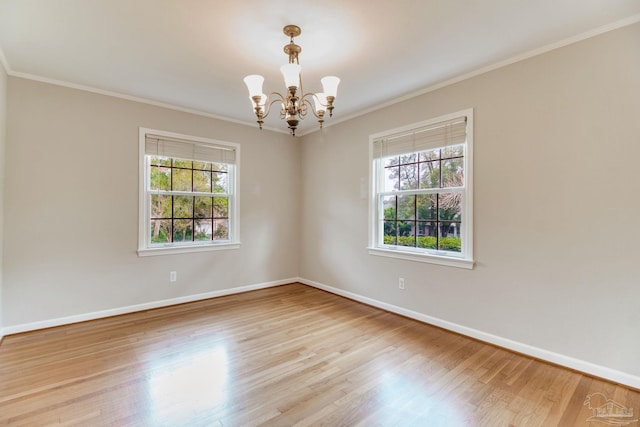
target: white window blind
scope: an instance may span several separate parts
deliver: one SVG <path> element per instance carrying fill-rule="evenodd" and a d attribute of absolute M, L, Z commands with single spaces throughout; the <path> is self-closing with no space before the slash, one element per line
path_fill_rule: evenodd
<path fill-rule="evenodd" d="M 435 148 L 461 144 L 465 142 L 466 138 L 466 116 L 454 119 L 421 127 L 410 131 L 387 135 L 373 141 L 373 157 L 375 159 L 427 150 Z"/>
<path fill-rule="evenodd" d="M 199 161 L 206 162 L 217 163 L 236 164 L 236 151 L 233 147 L 222 145 L 218 145 L 190 140 L 184 140 L 150 134 L 145 135 L 145 154 L 148 155 Z"/>

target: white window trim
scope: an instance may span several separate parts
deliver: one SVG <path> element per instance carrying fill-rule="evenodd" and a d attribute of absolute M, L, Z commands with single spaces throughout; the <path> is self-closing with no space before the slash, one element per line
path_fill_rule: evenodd
<path fill-rule="evenodd" d="M 224 250 L 237 249 L 241 247 L 240 234 L 240 220 L 239 215 L 240 201 L 239 197 L 240 179 L 240 144 L 233 143 L 153 129 L 139 127 L 139 197 L 138 256 L 145 256 L 163 255 Z M 230 224 L 229 231 L 231 240 L 222 243 L 208 242 L 171 243 L 163 246 L 150 246 L 148 229 L 150 218 L 149 207 L 147 201 L 147 193 L 149 173 L 145 160 L 145 146 L 147 133 L 165 137 L 232 147 L 236 150 L 236 162 L 234 166 L 233 178 L 229 183 L 230 189 L 229 206 L 230 216 L 229 220 Z"/>
<path fill-rule="evenodd" d="M 372 255 L 388 257 L 392 258 L 468 269 L 472 269 L 475 263 L 473 256 L 473 140 L 473 109 L 468 109 L 449 114 L 417 123 L 370 135 L 369 142 L 369 234 L 368 254 Z M 378 225 L 377 191 L 379 174 L 374 163 L 374 141 L 387 136 L 403 132 L 408 132 L 414 129 L 458 118 L 463 116 L 467 117 L 465 156 L 465 202 L 462 209 L 465 227 L 464 236 L 462 240 L 462 251 L 459 257 L 450 252 L 400 247 L 396 246 L 378 245 L 377 238 L 380 231 Z"/>

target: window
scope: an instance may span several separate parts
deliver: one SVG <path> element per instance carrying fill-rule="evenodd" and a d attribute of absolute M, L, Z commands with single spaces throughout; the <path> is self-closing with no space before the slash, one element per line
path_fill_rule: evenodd
<path fill-rule="evenodd" d="M 239 161 L 239 146 L 235 144 L 141 128 L 140 133 L 140 198 L 139 255 L 148 255 L 235 248 L 239 247 L 237 200 L 237 173 Z"/>
<path fill-rule="evenodd" d="M 473 268 L 472 245 L 472 110 L 467 110 L 403 128 L 375 135 L 370 138 L 371 150 L 372 194 L 370 212 L 370 238 L 369 253 L 379 255 L 467 268 Z"/>

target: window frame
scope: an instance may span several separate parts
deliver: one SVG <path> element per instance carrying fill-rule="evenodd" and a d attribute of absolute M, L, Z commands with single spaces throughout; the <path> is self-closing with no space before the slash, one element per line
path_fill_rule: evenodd
<path fill-rule="evenodd" d="M 369 234 L 368 254 L 387 257 L 398 259 L 469 269 L 474 268 L 473 248 L 473 109 L 467 109 L 461 111 L 437 117 L 424 121 L 370 135 L 369 140 Z M 374 147 L 375 141 L 402 133 L 409 133 L 415 130 L 466 116 L 466 139 L 464 145 L 464 185 L 461 218 L 462 224 L 461 237 L 462 241 L 460 253 L 422 248 L 383 244 L 383 224 L 379 216 L 383 210 L 380 206 L 382 195 L 389 194 L 382 185 L 384 170 L 383 157 L 376 158 Z M 452 192 L 444 187 L 437 189 L 399 190 L 390 193 L 396 195 L 411 194 L 430 194 Z"/>
<path fill-rule="evenodd" d="M 241 245 L 240 236 L 239 209 L 240 205 L 239 194 L 240 148 L 239 144 L 165 131 L 139 127 L 139 207 L 138 246 L 137 252 L 139 256 L 148 256 L 195 252 L 202 252 L 220 250 L 238 249 Z M 228 192 L 224 195 L 228 197 L 228 226 L 229 239 L 221 242 L 212 240 L 200 241 L 175 242 L 160 244 L 151 244 L 149 231 L 151 224 L 150 212 L 151 194 L 161 194 L 150 188 L 150 167 L 149 158 L 145 149 L 147 135 L 153 135 L 175 140 L 182 140 L 186 142 L 228 147 L 236 151 L 236 159 L 234 164 L 227 164 L 228 173 L 227 177 Z M 204 194 L 197 192 L 186 192 L 174 191 L 190 197 L 195 197 Z"/>

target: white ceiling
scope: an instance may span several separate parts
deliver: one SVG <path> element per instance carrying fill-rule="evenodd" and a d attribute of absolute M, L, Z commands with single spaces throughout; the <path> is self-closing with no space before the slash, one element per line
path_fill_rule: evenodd
<path fill-rule="evenodd" d="M 248 0 L 242 1 L 181 0 L 0 0 L 0 57 L 10 74 L 122 94 L 246 123 L 256 123 L 242 77 L 253 73 L 265 75 L 265 91 L 285 91 L 278 68 L 288 59 L 281 49 L 288 41 L 281 28 L 288 23 L 302 27 L 302 35 L 295 40 L 303 48 L 300 60 L 305 91 L 320 91 L 320 77 L 330 74 L 341 77 L 333 118 L 327 121 L 328 125 L 380 105 L 487 67 L 578 37 L 640 20 L 640 0 L 630 0 Z M 265 120 L 265 127 L 287 130 L 276 115 Z M 316 128 L 314 119 L 308 117 L 299 134 Z"/>

